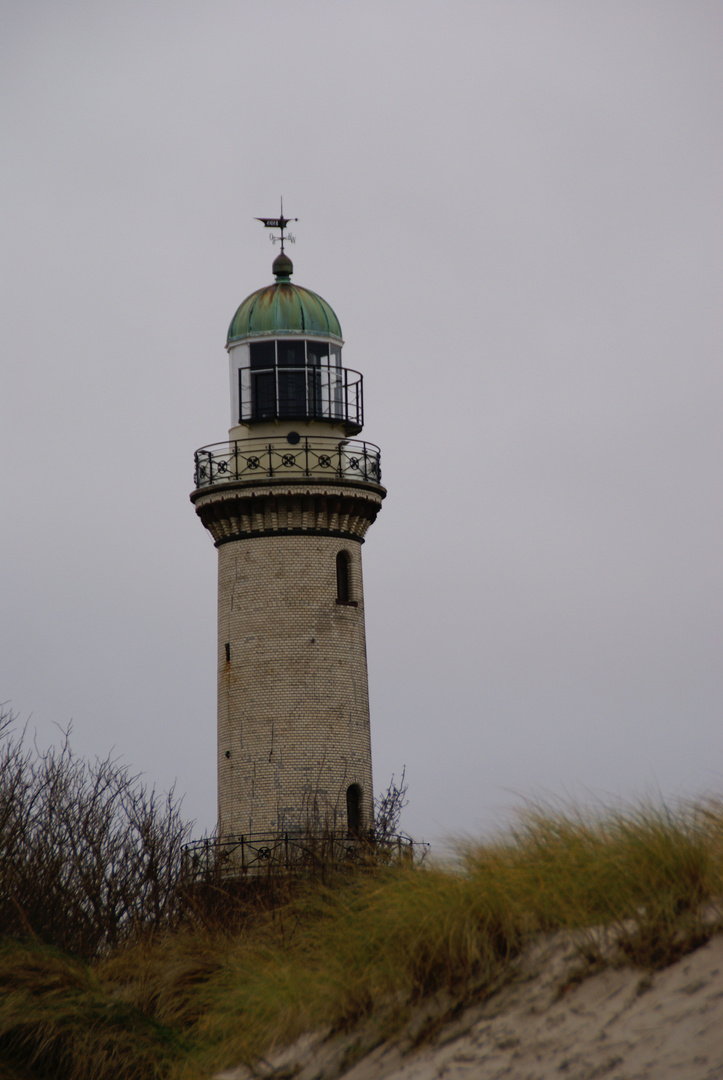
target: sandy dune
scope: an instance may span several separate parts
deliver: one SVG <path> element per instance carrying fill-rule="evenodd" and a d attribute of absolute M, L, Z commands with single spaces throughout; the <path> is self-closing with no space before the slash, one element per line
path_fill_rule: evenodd
<path fill-rule="evenodd" d="M 378 1044 L 370 1032 L 341 1037 L 318 1034 L 305 1036 L 258 1067 L 254 1074 L 244 1067 L 219 1074 L 218 1080 L 246 1080 L 253 1075 L 295 1077 L 299 1080 L 329 1080 L 342 1075 L 348 1080 L 582 1080 L 723 1080 L 723 936 L 714 937 L 710 943 L 668 968 L 651 976 L 629 968 L 610 968 L 576 983 L 573 977 L 580 959 L 569 936 L 559 935 L 526 956 L 516 980 L 483 1003 L 475 1005 L 440 1023 L 434 1037 L 414 1048 L 415 1035 L 432 1017 L 417 1016 L 412 1028 L 391 1041 Z"/>

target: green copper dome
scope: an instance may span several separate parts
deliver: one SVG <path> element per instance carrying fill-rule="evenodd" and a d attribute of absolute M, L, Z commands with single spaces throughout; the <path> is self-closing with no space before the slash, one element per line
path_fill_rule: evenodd
<path fill-rule="evenodd" d="M 243 301 L 233 317 L 228 332 L 227 345 L 254 337 L 288 334 L 302 334 L 306 336 L 341 339 L 341 328 L 337 317 L 330 305 L 317 294 L 305 288 L 291 283 L 289 278 L 294 266 L 284 252 L 275 259 L 273 268 L 276 275 L 276 282 L 254 292 Z"/>

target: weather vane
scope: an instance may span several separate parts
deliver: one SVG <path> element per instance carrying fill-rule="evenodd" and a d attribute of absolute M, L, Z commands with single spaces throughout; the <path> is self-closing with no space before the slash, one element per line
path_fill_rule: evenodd
<path fill-rule="evenodd" d="M 284 243 L 286 239 L 291 243 L 295 243 L 295 238 L 290 232 L 285 238 L 284 234 L 286 227 L 291 221 L 298 221 L 298 218 L 288 219 L 283 216 L 283 199 L 281 196 L 281 210 L 279 218 L 255 218 L 263 223 L 266 228 L 275 229 L 280 229 L 281 236 L 270 235 L 271 242 L 274 244 L 279 240 L 281 244 L 281 252 L 284 253 Z"/>

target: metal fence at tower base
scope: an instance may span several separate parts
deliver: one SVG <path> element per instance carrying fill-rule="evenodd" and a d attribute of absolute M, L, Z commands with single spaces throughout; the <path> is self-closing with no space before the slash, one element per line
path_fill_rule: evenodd
<path fill-rule="evenodd" d="M 339 831 L 329 831 L 318 834 L 303 832 L 286 832 L 274 834 L 251 833 L 219 839 L 210 838 L 192 842 L 183 848 L 186 873 L 192 878 L 255 876 L 277 872 L 312 872 L 328 867 L 347 868 L 377 865 L 419 865 L 423 860 L 430 846 L 403 835 L 376 837 L 372 834 L 355 835 Z"/>

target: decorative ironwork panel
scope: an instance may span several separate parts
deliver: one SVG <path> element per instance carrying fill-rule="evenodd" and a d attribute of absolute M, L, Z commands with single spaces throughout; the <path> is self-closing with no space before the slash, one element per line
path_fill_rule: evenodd
<path fill-rule="evenodd" d="M 267 477 L 294 476 L 344 480 L 359 480 L 381 483 L 380 449 L 373 444 L 353 439 L 336 439 L 319 436 L 299 440 L 290 453 L 288 439 L 284 437 L 271 440 L 248 439 L 210 445 L 196 451 L 194 481 L 196 489 L 220 484 Z"/>

